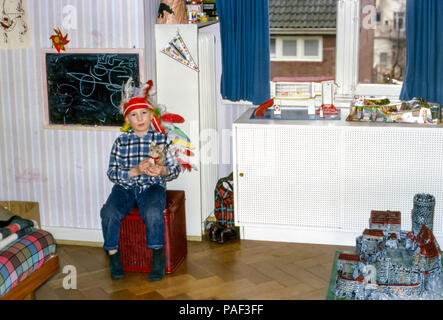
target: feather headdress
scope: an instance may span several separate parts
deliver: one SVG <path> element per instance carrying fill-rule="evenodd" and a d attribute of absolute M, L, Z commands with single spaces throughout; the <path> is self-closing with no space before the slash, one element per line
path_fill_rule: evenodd
<path fill-rule="evenodd" d="M 198 170 L 190 161 L 189 157 L 195 154 L 190 150 L 195 148 L 190 141 L 189 137 L 179 128 L 176 125 L 176 124 L 185 122 L 184 118 L 177 114 L 167 112 L 165 107 L 155 105 L 149 98 L 154 94 L 153 81 L 149 80 L 142 88 L 136 88 L 133 79 L 129 78 L 127 82 L 122 87 L 122 96 L 120 106 L 120 112 L 124 117 L 133 110 L 141 108 L 147 108 L 153 112 L 151 122 L 155 130 L 166 135 L 170 138 L 171 143 L 168 148 L 172 150 L 179 164 L 186 170 L 190 171 L 193 169 Z M 127 122 L 121 131 L 126 131 L 131 127 Z"/>

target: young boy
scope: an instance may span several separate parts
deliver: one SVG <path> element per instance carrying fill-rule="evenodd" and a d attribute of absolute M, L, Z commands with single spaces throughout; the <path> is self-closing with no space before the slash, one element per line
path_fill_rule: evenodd
<path fill-rule="evenodd" d="M 163 251 L 164 241 L 164 218 L 163 214 L 166 204 L 166 182 L 177 177 L 180 171 L 180 166 L 171 152 L 166 152 L 164 165 L 155 165 L 148 161 L 149 147 L 153 140 L 156 144 L 163 144 L 168 145 L 167 136 L 160 132 L 159 126 L 152 113 L 152 105 L 145 97 L 134 97 L 122 106 L 125 122 L 131 125 L 131 129 L 119 136 L 115 141 L 112 147 L 107 175 L 114 184 L 109 197 L 101 210 L 102 228 L 104 239 L 104 248 L 109 256 L 110 261 L 111 277 L 115 279 L 124 278 L 124 273 L 120 258 L 120 253 L 118 249 L 121 220 L 137 205 L 146 227 L 147 247 L 152 249 L 153 256 L 152 269 L 148 281 L 158 281 L 163 278 L 165 270 L 165 256 Z"/>

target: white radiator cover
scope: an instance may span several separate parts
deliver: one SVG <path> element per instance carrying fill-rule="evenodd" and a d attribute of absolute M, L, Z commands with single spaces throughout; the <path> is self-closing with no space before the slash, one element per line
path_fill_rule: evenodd
<path fill-rule="evenodd" d="M 411 212 L 413 205 L 413 196 L 417 193 L 429 193 L 435 195 L 434 233 L 442 244 L 443 230 L 443 127 L 420 127 L 396 125 L 353 125 L 343 121 L 307 123 L 296 122 L 292 125 L 275 122 L 271 124 L 251 122 L 249 111 L 234 124 L 234 159 L 235 213 L 236 225 L 243 226 L 243 238 L 250 239 L 349 245 L 355 245 L 355 237 L 369 226 L 370 210 L 381 210 L 402 211 L 402 230 L 411 230 Z"/>
<path fill-rule="evenodd" d="M 201 142 L 200 159 L 202 195 L 202 224 L 214 210 L 214 189 L 218 179 L 218 148 L 217 115 L 216 68 L 215 36 L 211 33 L 200 31 L 198 37 L 200 71 L 199 75 L 200 105 L 200 136 Z"/>

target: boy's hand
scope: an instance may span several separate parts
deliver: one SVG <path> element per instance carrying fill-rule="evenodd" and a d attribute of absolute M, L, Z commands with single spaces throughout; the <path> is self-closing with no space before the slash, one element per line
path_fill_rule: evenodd
<path fill-rule="evenodd" d="M 137 176 L 145 174 L 148 174 L 149 167 L 153 166 L 151 162 L 147 159 L 146 159 L 141 162 L 135 167 L 133 167 L 130 171 L 130 176 L 131 178 Z"/>
<path fill-rule="evenodd" d="M 160 175 L 162 170 L 161 171 L 161 166 L 153 165 L 151 165 L 147 167 L 147 169 L 143 172 L 146 174 L 152 177 L 156 177 Z"/>
<path fill-rule="evenodd" d="M 156 177 L 161 175 L 165 176 L 168 174 L 168 170 L 163 166 L 153 165 L 148 159 L 144 159 L 139 165 L 140 171 L 144 174 L 148 175 L 152 177 Z"/>
<path fill-rule="evenodd" d="M 139 163 L 138 167 L 142 175 L 143 174 L 147 174 L 147 171 L 150 166 L 152 166 L 152 163 L 148 160 L 150 159 L 147 159 L 143 160 L 143 161 Z"/>

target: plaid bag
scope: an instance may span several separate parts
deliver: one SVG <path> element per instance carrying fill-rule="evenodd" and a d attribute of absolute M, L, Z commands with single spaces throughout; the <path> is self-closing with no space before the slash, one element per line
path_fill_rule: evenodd
<path fill-rule="evenodd" d="M 234 196 L 233 192 L 234 190 L 232 185 L 233 183 L 233 172 L 229 176 L 219 179 L 216 185 L 214 193 L 215 193 L 215 205 L 214 214 L 217 219 L 219 223 L 227 227 L 227 228 L 231 228 L 234 224 Z"/>

